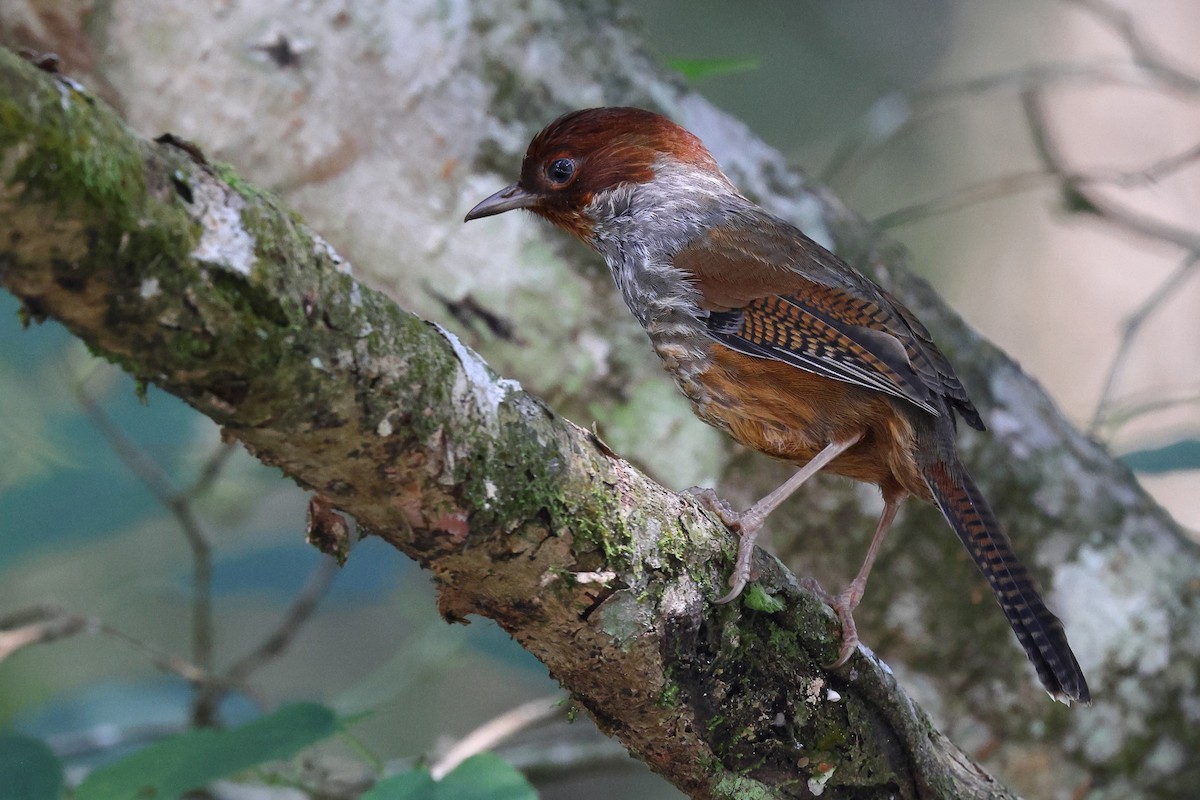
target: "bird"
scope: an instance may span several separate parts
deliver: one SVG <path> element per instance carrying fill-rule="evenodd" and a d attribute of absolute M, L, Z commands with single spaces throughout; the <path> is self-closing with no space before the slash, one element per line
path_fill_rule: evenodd
<path fill-rule="evenodd" d="M 957 374 L 924 325 L 898 299 L 790 223 L 766 211 L 740 193 L 699 138 L 663 115 L 630 106 L 575 110 L 557 118 L 533 137 L 522 160 L 519 179 L 479 202 L 465 215 L 466 222 L 522 208 L 580 239 L 603 257 L 627 306 L 644 329 L 656 354 L 698 417 L 749 448 L 800 468 L 780 486 L 742 513 L 735 512 L 710 489 L 695 493 L 740 539 L 728 593 L 714 602 L 732 602 L 751 580 L 756 537 L 769 514 L 815 473 L 824 471 L 878 486 L 884 506 L 861 568 L 845 590 L 835 595 L 816 589 L 842 622 L 842 641 L 834 668 L 847 662 L 860 644 L 853 616 L 882 543 L 903 501 L 910 496 L 936 505 L 983 574 L 1046 691 L 1056 700 L 1090 702 L 1090 691 L 1059 619 L 1046 606 L 1039 589 L 956 452 L 956 418 L 979 430 L 986 428 Z"/>

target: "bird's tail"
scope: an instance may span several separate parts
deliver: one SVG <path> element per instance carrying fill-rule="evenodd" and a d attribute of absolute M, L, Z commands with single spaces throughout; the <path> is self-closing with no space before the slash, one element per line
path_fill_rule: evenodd
<path fill-rule="evenodd" d="M 939 460 L 925 466 L 924 475 L 934 500 L 986 578 L 1019 641 L 1033 665 L 1044 687 L 1054 699 L 1069 704 L 1071 700 L 1090 703 L 1090 694 L 1085 679 L 1069 645 L 1061 622 L 1044 604 L 1038 586 L 1014 553 L 1010 540 L 995 518 L 985 498 L 961 464 Z"/>

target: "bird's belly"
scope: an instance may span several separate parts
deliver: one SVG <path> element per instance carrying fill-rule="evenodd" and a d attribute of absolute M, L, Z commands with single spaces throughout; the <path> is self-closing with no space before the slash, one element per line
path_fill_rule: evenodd
<path fill-rule="evenodd" d="M 657 353 L 700 419 L 723 430 L 744 445 L 772 457 L 798 464 L 806 463 L 830 443 L 861 435 L 860 442 L 833 461 L 825 470 L 886 488 L 900 488 L 923 497 L 927 492 L 914 459 L 916 442 L 913 427 L 897 403 L 881 393 L 807 372 L 780 361 L 744 355 L 714 342 L 699 359 L 655 345 Z"/>

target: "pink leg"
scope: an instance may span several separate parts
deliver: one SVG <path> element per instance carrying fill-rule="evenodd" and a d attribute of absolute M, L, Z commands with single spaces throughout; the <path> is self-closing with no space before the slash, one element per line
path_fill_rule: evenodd
<path fill-rule="evenodd" d="M 714 509 L 726 524 L 740 529 L 740 542 L 734 569 L 729 579 L 731 591 L 714 602 L 721 604 L 728 603 L 740 595 L 750 579 L 755 540 L 767 516 L 792 494 L 807 480 L 839 455 L 859 441 L 863 437 L 861 433 L 843 441 L 832 442 L 780 486 L 740 515 L 729 515 L 727 507 Z M 715 494 L 701 497 L 707 503 L 715 500 Z"/>
<path fill-rule="evenodd" d="M 863 597 L 868 577 L 881 545 L 891 525 L 902 502 L 906 495 L 901 493 L 891 497 L 885 496 L 885 506 L 872 539 L 865 559 L 855 579 L 838 595 L 832 596 L 816 587 L 823 600 L 837 613 L 842 625 L 842 642 L 837 660 L 828 666 L 837 667 L 846 663 L 857 647 L 859 642 L 856 626 L 852 614 Z"/>

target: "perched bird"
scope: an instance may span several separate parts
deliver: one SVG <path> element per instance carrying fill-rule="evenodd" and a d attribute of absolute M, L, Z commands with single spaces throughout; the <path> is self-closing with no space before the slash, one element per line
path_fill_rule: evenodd
<path fill-rule="evenodd" d="M 742 536 L 725 603 L 737 597 L 750 579 L 755 537 L 768 514 L 820 469 L 879 486 L 885 506 L 860 572 L 842 593 L 824 598 L 843 622 L 843 643 L 837 664 L 847 661 L 859 642 L 852 613 L 862 597 L 872 563 L 902 501 L 910 494 L 937 505 L 982 571 L 1045 688 L 1054 699 L 1090 701 L 1089 690 L 1059 621 L 1048 609 L 989 506 L 955 453 L 955 414 L 980 431 L 985 426 L 951 366 L 922 324 L 894 297 L 787 222 L 771 215 L 738 192 L 697 137 L 659 114 L 635 108 L 596 108 L 567 113 L 536 134 L 525 153 L 519 180 L 480 202 L 466 215 L 466 221 L 524 208 L 575 235 L 603 256 L 627 304 L 646 331 L 654 349 L 699 417 L 757 451 L 802 467 L 782 486 L 739 515 L 707 491 L 701 498 Z"/>

